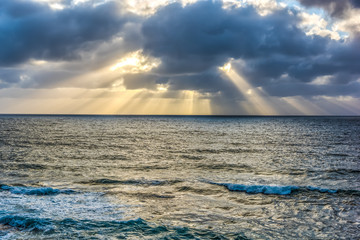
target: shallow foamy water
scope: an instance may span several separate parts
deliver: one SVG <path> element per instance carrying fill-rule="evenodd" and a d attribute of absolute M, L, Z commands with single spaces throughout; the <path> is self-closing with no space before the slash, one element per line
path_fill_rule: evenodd
<path fill-rule="evenodd" d="M 0 239 L 79 239 L 315 239 L 343 238 L 356 239 L 360 229 L 359 207 L 360 199 L 360 118 L 356 117 L 169 117 L 53 116 L 20 116 L 2 115 L 0 119 Z"/>

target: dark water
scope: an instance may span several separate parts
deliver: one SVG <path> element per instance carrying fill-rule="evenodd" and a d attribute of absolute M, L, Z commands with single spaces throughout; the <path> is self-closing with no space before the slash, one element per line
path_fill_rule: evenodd
<path fill-rule="evenodd" d="M 40 116 L 4 116 L 0 117 L 0 239 L 357 239 L 360 231 L 360 178 L 360 117 L 180 117 Z"/>

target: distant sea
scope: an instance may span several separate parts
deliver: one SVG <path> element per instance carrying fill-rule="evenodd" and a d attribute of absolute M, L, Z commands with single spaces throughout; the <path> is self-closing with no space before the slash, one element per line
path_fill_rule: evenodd
<path fill-rule="evenodd" d="M 360 117 L 242 117 L 170 116 L 66 116 L 44 115 L 0 115 L 0 239 L 359 239 L 360 230 Z"/>

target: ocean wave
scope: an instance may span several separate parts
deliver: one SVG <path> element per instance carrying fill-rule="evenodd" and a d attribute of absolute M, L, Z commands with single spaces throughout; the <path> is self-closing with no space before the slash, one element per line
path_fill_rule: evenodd
<path fill-rule="evenodd" d="M 41 164 L 31 164 L 23 163 L 21 164 L 17 164 L 17 168 L 24 169 L 29 169 L 33 170 L 46 169 L 46 166 Z"/>
<path fill-rule="evenodd" d="M 27 231 L 39 231 L 43 232 L 45 231 L 47 232 L 53 230 L 53 227 L 51 222 L 47 219 L 34 218 L 21 216 L 12 215 L 8 215 L 0 218 L 0 224 L 3 225 L 13 227 L 20 230 Z"/>
<path fill-rule="evenodd" d="M 315 187 L 311 186 L 307 186 L 306 189 L 310 191 L 317 191 L 323 193 L 336 193 L 340 190 L 334 189 L 330 189 Z"/>
<path fill-rule="evenodd" d="M 19 186 L 14 186 L 4 185 L 0 185 L 0 191 L 8 191 L 14 194 L 31 195 L 37 195 L 41 196 L 48 195 L 67 194 L 71 194 L 76 192 L 73 190 L 67 189 L 63 190 L 51 188 L 52 187 L 39 187 Z"/>
<path fill-rule="evenodd" d="M 159 194 L 143 192 L 138 191 L 134 192 L 118 191 L 110 191 L 112 192 L 107 192 L 106 195 L 116 195 L 120 194 L 129 196 L 133 196 L 142 199 L 172 199 L 176 197 L 174 195 L 166 194 Z"/>
<path fill-rule="evenodd" d="M 329 189 L 310 186 L 294 186 L 290 185 L 286 186 L 272 185 L 245 185 L 241 184 L 223 183 L 207 182 L 211 184 L 227 187 L 226 188 L 231 191 L 236 191 L 245 192 L 251 194 L 258 194 L 260 193 L 270 195 L 288 195 L 294 192 L 299 191 L 314 191 L 322 193 L 336 193 L 340 191 L 336 189 Z"/>
<path fill-rule="evenodd" d="M 25 238 L 27 236 L 30 238 L 36 236 L 37 239 L 84 239 L 92 238 L 93 239 L 104 238 L 104 236 L 116 236 L 117 239 L 125 239 L 130 238 L 141 239 L 145 238 L 158 239 L 243 239 L 247 239 L 243 233 L 230 233 L 225 236 L 223 235 L 208 229 L 195 229 L 186 227 L 170 226 L 161 225 L 149 222 L 139 218 L 131 220 L 117 221 L 76 220 L 70 218 L 59 220 L 36 218 L 12 215 L 8 215 L 0 218 L 0 225 L 9 226 L 20 231 L 21 232 L 11 232 L 16 236 L 13 236 L 17 239 Z M 39 232 L 42 234 L 32 235 L 32 232 Z M 29 235 L 20 235 L 26 233 Z"/>
<path fill-rule="evenodd" d="M 335 169 L 328 169 L 322 170 L 323 172 L 332 173 L 337 173 L 342 175 L 347 174 L 358 174 L 360 173 L 360 169 L 353 169 L 341 168 L 337 168 Z M 318 171 L 311 171 L 314 172 L 320 172 Z"/>

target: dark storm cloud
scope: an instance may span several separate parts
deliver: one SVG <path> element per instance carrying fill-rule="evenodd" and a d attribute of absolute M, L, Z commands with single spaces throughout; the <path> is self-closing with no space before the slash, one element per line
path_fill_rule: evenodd
<path fill-rule="evenodd" d="M 316 77 L 328 75 L 334 75 L 333 82 L 346 84 L 347 83 L 356 80 L 360 73 L 360 48 L 355 47 L 359 44 L 355 39 L 352 43 L 346 43 L 330 44 L 328 50 L 323 54 L 313 58 L 308 57 L 296 58 L 285 56 L 277 56 L 277 55 L 249 60 L 243 65 L 237 67 L 238 71 L 245 75 L 247 79 L 256 84 L 260 85 L 265 84 L 269 84 L 280 78 L 282 75 L 287 74 L 294 79 L 291 81 L 312 82 Z"/>
<path fill-rule="evenodd" d="M 244 65 L 236 66 L 237 70 L 243 74 L 252 82 L 259 85 L 266 84 L 270 84 L 277 80 L 278 81 L 283 81 L 278 79 L 283 75 L 287 74 L 292 77 L 292 81 L 310 82 L 314 80 L 316 77 L 328 75 L 335 75 L 332 79 L 333 83 L 345 84 L 355 80 L 360 76 L 360 45 L 358 39 L 355 39 L 348 43 L 342 43 L 332 42 L 324 53 L 314 57 L 294 57 L 277 55 L 247 60 Z"/>
<path fill-rule="evenodd" d="M 68 5 L 65 9 L 57 11 L 51 10 L 48 5 L 18 0 L 0 0 L 0 81 L 0 88 L 13 86 L 42 88 L 56 86 L 52 84 L 112 65 L 128 51 L 133 51 L 143 48 L 143 53 L 161 59 L 161 65 L 148 73 L 130 74 L 114 76 L 117 80 L 124 78 L 124 85 L 129 89 L 139 89 L 144 88 L 155 90 L 159 84 L 166 84 L 171 92 L 182 90 L 195 90 L 215 96 L 239 100 L 242 96 L 232 82 L 228 80 L 218 68 L 231 59 L 242 64 L 233 64 L 234 69 L 255 87 L 261 87 L 271 95 L 280 96 L 311 95 L 348 95 L 359 96 L 360 60 L 360 35 L 352 34 L 348 40 L 338 41 L 315 35 L 307 35 L 299 26 L 301 22 L 301 13 L 288 7 L 262 17 L 253 6 L 224 9 L 220 1 L 201 1 L 183 6 L 177 2 L 158 9 L 153 15 L 146 18 L 122 13 L 113 2 L 107 2 L 93 7 L 92 2 L 76 5 L 69 0 L 63 1 Z M 301 1 L 304 5 L 322 7 L 333 6 L 332 14 L 339 16 L 351 7 L 360 7 L 355 1 Z M 61 60 L 66 62 L 54 70 L 45 70 L 41 67 L 27 71 L 21 66 L 30 59 Z M 102 83 L 92 85 L 84 80 L 91 87 L 109 87 L 114 82 L 110 79 L 98 79 Z M 326 82 L 321 85 L 315 85 L 311 82 L 320 77 L 326 77 Z M 113 44 L 110 40 L 115 36 L 121 36 L 122 40 Z M 96 47 L 107 41 L 107 48 Z M 68 80 L 66 87 L 75 84 Z M 344 7 L 338 2 L 344 2 Z"/>
<path fill-rule="evenodd" d="M 195 90 L 202 93 L 210 93 L 215 96 L 221 96 L 226 98 L 237 99 L 243 99 L 242 94 L 234 87 L 233 83 L 228 80 L 224 79 L 224 74 L 219 71 L 220 70 L 214 69 L 210 69 L 210 70 L 203 72 L 192 74 L 183 75 L 170 77 L 168 80 L 169 88 L 171 90 Z"/>
<path fill-rule="evenodd" d="M 360 1 L 358 0 L 298 0 L 301 4 L 307 7 L 320 7 L 324 9 L 330 13 L 330 15 L 337 17 L 346 17 L 346 13 L 349 9 L 354 8 L 360 8 Z"/>
<path fill-rule="evenodd" d="M 234 64 L 233 67 L 255 86 L 260 86 L 270 94 L 278 96 L 308 95 L 348 95 L 359 96 L 360 83 L 356 80 L 360 80 L 360 53 L 359 42 L 356 38 L 351 41 L 343 43 L 336 42 L 332 42 L 324 53 L 314 57 L 304 57 L 298 58 L 276 55 L 262 58 L 250 59 L 241 64 Z M 326 82 L 321 85 L 315 85 L 311 83 L 319 78 L 326 78 Z"/>
<path fill-rule="evenodd" d="M 169 5 L 163 8 L 145 22 L 142 29 L 145 39 L 144 51 L 152 55 L 161 58 L 163 63 L 159 68 L 159 72 L 170 73 L 192 73 L 206 70 L 215 66 L 221 65 L 230 58 L 243 58 L 248 59 L 266 56 L 274 54 L 279 54 L 298 57 L 316 55 L 323 51 L 328 39 L 320 37 L 309 37 L 300 29 L 296 25 L 298 19 L 295 14 L 290 14 L 286 9 L 267 16 L 261 16 L 251 7 L 226 10 L 222 8 L 221 2 L 202 1 L 183 7 L 177 3 Z"/>
<path fill-rule="evenodd" d="M 333 84 L 315 85 L 311 85 L 305 84 L 301 82 L 287 82 L 283 83 L 275 84 L 270 84 L 263 87 L 269 95 L 274 96 L 282 97 L 297 96 L 309 97 L 321 95 L 330 96 L 340 96 L 338 95 L 348 96 L 359 97 L 358 93 L 360 92 L 360 84 L 357 82 L 352 82 L 348 84 L 344 85 Z"/>
<path fill-rule="evenodd" d="M 92 48 L 95 43 L 108 40 L 119 32 L 131 16 L 127 15 L 119 16 L 117 5 L 111 1 L 94 7 L 88 3 L 74 6 L 70 6 L 62 10 L 56 11 L 50 9 L 48 5 L 22 0 L 0 0 L 0 66 L 8 66 L 22 63 L 32 58 L 36 59 L 55 60 L 66 60 L 79 59 L 81 51 L 88 50 Z"/>
<path fill-rule="evenodd" d="M 306 35 L 304 31 L 298 27 L 301 20 L 297 11 L 287 8 L 275 11 L 271 14 L 262 17 L 252 6 L 240 8 L 223 9 L 221 2 L 201 1 L 184 7 L 177 3 L 165 6 L 144 22 L 142 29 L 144 37 L 144 52 L 161 59 L 162 63 L 157 70 L 158 74 L 175 75 L 167 79 L 171 89 L 195 89 L 206 92 L 213 92 L 222 91 L 228 96 L 234 96 L 230 93 L 235 88 L 215 70 L 231 59 L 242 59 L 244 63 L 236 68 L 253 86 L 262 86 L 271 93 L 278 95 L 282 91 L 287 92 L 282 95 L 321 94 L 340 94 L 356 93 L 357 87 L 335 86 L 341 84 L 346 85 L 360 78 L 360 64 L 359 41 L 355 37 L 346 42 L 334 41 L 329 38 L 315 35 Z M 308 84 L 318 77 L 332 75 L 328 80 L 331 85 L 317 86 Z M 294 88 L 290 87 L 294 83 Z"/>
<path fill-rule="evenodd" d="M 207 71 L 193 74 L 173 75 L 165 75 L 148 73 L 138 74 L 128 74 L 124 75 L 124 86 L 128 89 L 137 89 L 144 88 L 154 90 L 158 87 L 158 84 L 165 84 L 169 86 L 168 90 L 172 92 L 172 94 L 180 90 L 195 90 L 201 93 L 210 93 L 214 95 L 221 95 L 225 91 L 227 95 L 226 97 L 232 98 L 236 98 L 240 99 L 242 97 L 230 81 L 223 79 L 223 73 L 222 73 L 216 69 L 212 69 Z"/>

